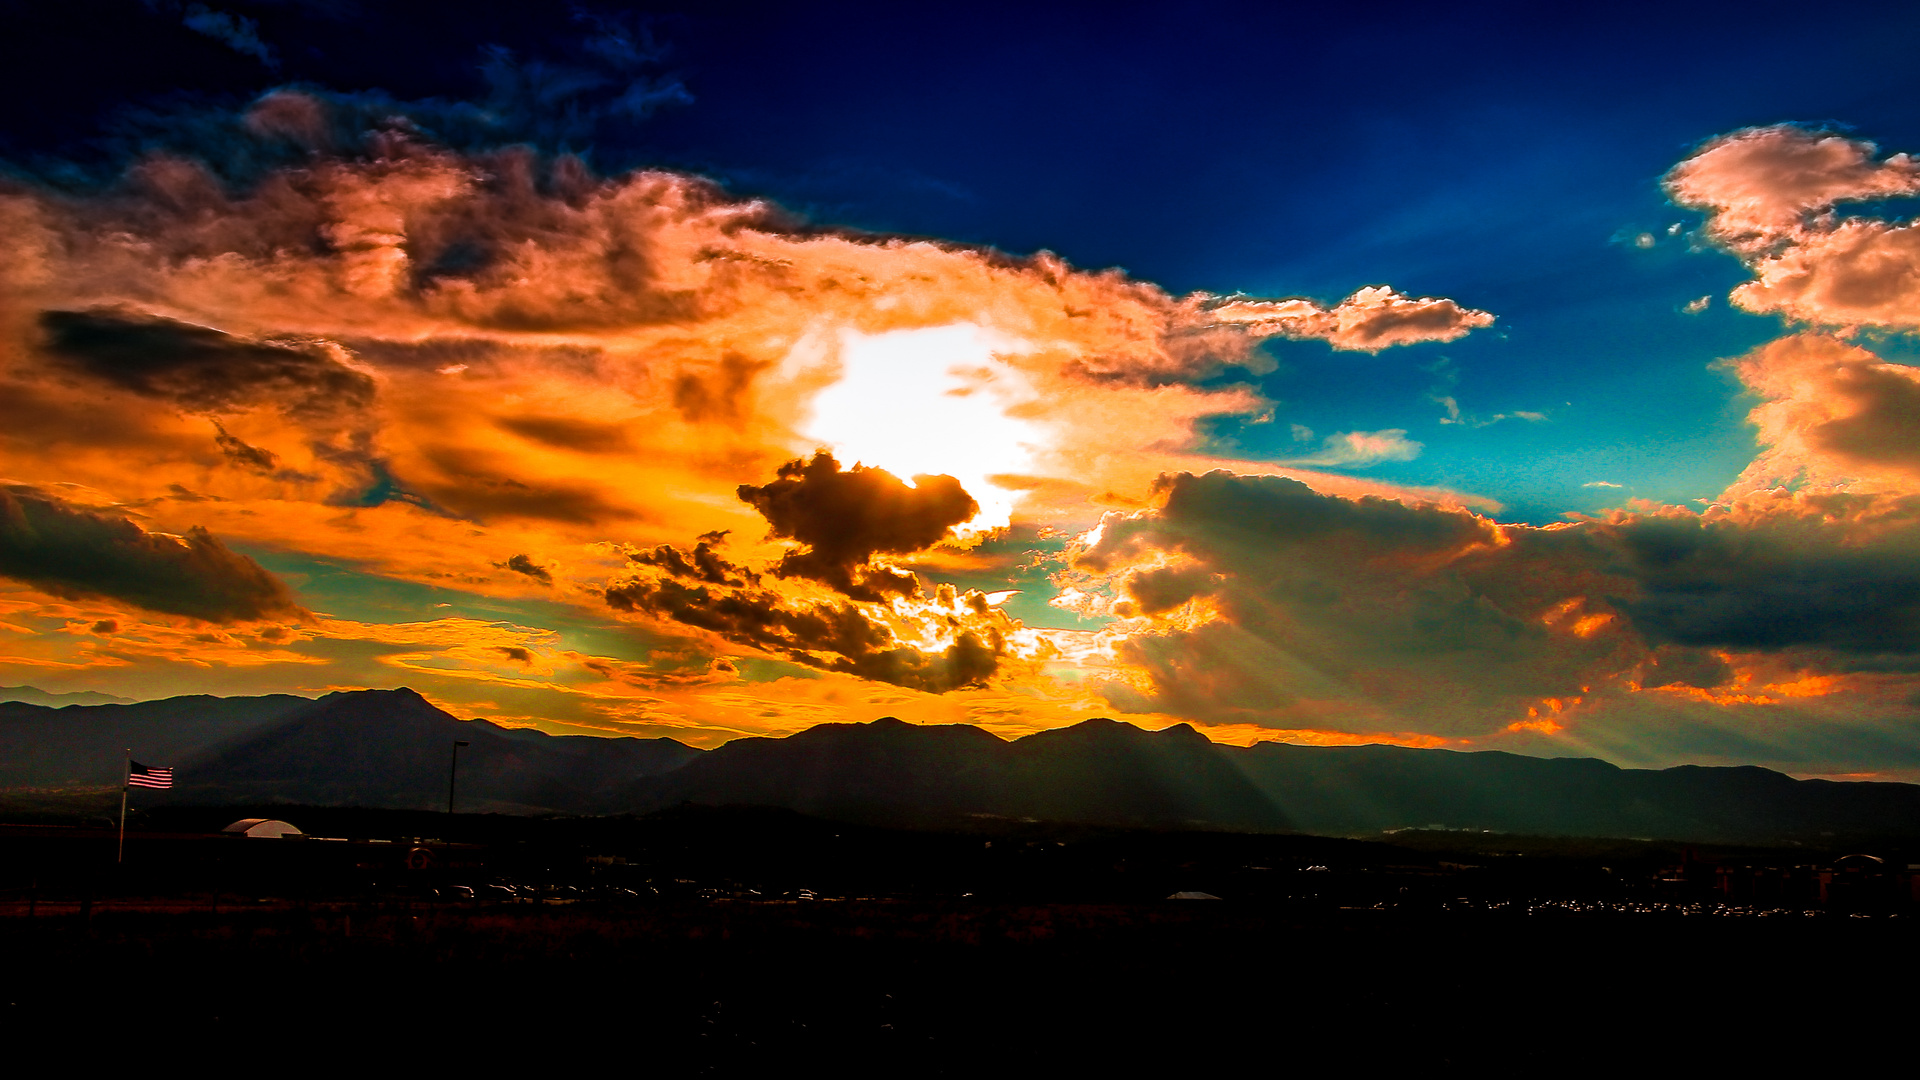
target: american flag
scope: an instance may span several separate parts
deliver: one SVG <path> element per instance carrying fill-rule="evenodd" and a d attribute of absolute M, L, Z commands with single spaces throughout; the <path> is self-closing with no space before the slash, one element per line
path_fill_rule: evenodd
<path fill-rule="evenodd" d="M 173 770 L 169 768 L 152 767 L 144 766 L 136 762 L 129 761 L 128 770 L 127 785 L 149 788 L 170 788 L 173 784 Z"/>

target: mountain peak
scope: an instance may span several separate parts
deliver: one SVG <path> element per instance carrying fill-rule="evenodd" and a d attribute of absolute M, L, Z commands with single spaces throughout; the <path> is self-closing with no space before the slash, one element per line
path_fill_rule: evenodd
<path fill-rule="evenodd" d="M 416 691 L 409 687 L 402 686 L 390 689 L 370 688 L 336 691 L 315 700 L 336 707 L 359 705 L 386 708 L 397 708 L 411 712 L 425 710 L 447 715 Z"/>
<path fill-rule="evenodd" d="M 1105 717 L 1094 717 L 1068 726 L 1045 730 L 1025 737 L 1031 739 L 1097 740 L 1104 742 L 1133 739 L 1150 734 L 1134 724 Z"/>

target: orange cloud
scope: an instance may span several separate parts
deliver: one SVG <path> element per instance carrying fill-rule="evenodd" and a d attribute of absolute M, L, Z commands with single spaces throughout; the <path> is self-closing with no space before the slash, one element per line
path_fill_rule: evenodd
<path fill-rule="evenodd" d="M 1802 333 L 1775 340 L 1743 356 L 1724 362 L 1750 392 L 1764 399 L 1748 415 L 1764 448 L 1727 493 L 1730 501 L 1786 483 L 1803 483 L 1855 491 L 1920 492 L 1920 442 L 1913 434 L 1920 422 L 1920 369 L 1883 361 L 1871 351 L 1824 334 Z"/>
<path fill-rule="evenodd" d="M 1877 160 L 1875 144 L 1793 126 L 1746 129 L 1710 142 L 1667 174 L 1666 185 L 1675 202 L 1707 211 L 1706 236 L 1746 261 L 1757 279 L 1733 290 L 1731 301 L 1752 312 L 1779 312 L 1792 319 L 1823 325 L 1920 327 L 1920 227 L 1838 212 L 1843 203 L 1920 195 L 1920 163 L 1904 153 Z"/>

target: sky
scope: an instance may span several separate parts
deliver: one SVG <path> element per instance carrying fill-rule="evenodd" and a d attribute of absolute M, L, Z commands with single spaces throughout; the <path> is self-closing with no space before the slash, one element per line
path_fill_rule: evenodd
<path fill-rule="evenodd" d="M 1637 5 L 1545 12 L 1537 5 L 485 4 L 0 2 L 0 684 L 141 698 L 411 686 L 453 714 L 561 732 L 670 736 L 698 746 L 886 715 L 1017 735 L 1104 715 L 1154 728 L 1190 722 L 1220 742 L 1372 743 L 1602 757 L 1623 765 L 1758 764 L 1805 776 L 1920 780 L 1920 164 L 1912 5 Z"/>

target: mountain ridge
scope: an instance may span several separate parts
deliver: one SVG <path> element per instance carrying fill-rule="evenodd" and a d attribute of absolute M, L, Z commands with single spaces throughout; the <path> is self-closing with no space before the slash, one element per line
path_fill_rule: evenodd
<path fill-rule="evenodd" d="M 136 704 L 135 700 L 93 691 L 84 691 L 60 693 L 47 692 L 35 687 L 23 685 L 19 686 L 0 686 L 0 703 L 19 702 L 54 707 L 63 707 L 67 705 Z"/>
<path fill-rule="evenodd" d="M 149 796 L 166 802 L 273 803 L 443 809 L 453 740 L 460 739 L 459 807 L 510 813 L 641 814 L 684 804 L 768 806 L 842 820 L 943 827 L 986 819 L 1028 819 L 1116 826 L 1359 835 L 1432 827 L 1527 834 L 1779 843 L 1828 835 L 1920 837 L 1920 786 L 1888 782 L 1800 780 L 1756 766 L 1626 769 L 1594 758 L 1537 758 L 1500 751 L 1431 750 L 1382 745 L 1320 747 L 1268 742 L 1245 747 L 1216 743 L 1189 724 L 1153 731 L 1104 717 L 1009 740 L 972 725 L 921 725 L 886 716 L 868 723 L 824 723 L 784 737 L 748 737 L 703 752 L 670 739 L 560 735 L 452 717 L 409 689 L 340 691 L 317 699 L 184 697 L 130 705 L 46 707 L 0 703 L 0 788 L 53 783 L 117 783 L 122 746 L 168 745 L 181 752 L 139 752 L 177 769 L 178 788 Z"/>

